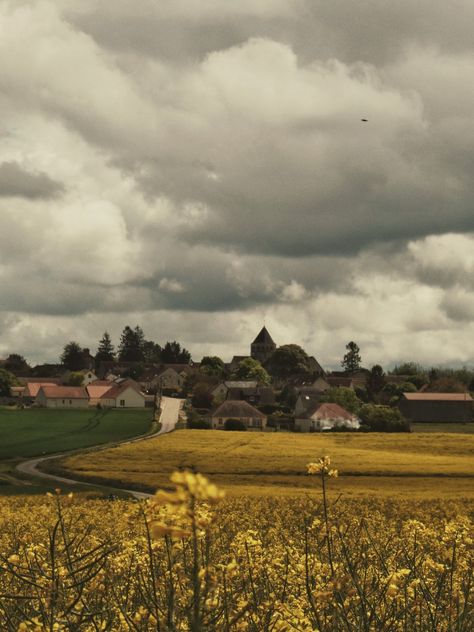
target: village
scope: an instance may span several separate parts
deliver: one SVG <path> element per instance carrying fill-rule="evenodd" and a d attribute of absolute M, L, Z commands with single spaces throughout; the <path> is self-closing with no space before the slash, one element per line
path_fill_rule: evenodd
<path fill-rule="evenodd" d="M 144 362 L 143 358 L 123 360 L 114 358 L 111 353 L 93 356 L 88 349 L 74 349 L 79 358 L 80 370 L 72 371 L 60 365 L 54 375 L 22 375 L 21 364 L 17 369 L 9 389 L 2 399 L 4 405 L 56 409 L 136 409 L 149 407 L 159 411 L 163 396 L 180 399 L 181 409 L 178 426 L 193 429 L 311 432 L 332 431 L 361 431 L 409 432 L 413 424 L 465 424 L 473 421 L 473 402 L 468 385 L 437 373 L 423 374 L 421 368 L 409 363 L 386 375 L 378 364 L 370 369 L 360 367 L 359 349 L 353 341 L 347 344 L 341 371 L 325 371 L 315 357 L 307 355 L 301 347 L 292 343 L 278 347 L 265 325 L 249 346 L 249 355 L 236 355 L 227 364 L 216 356 L 205 357 L 198 363 L 192 361 L 189 353 L 179 347 L 175 359 L 185 359 L 180 362 Z M 131 340 L 137 329 L 124 329 Z"/>

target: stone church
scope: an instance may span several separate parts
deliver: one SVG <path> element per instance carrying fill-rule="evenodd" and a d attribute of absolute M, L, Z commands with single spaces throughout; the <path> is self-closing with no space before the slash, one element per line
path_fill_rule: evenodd
<path fill-rule="evenodd" d="M 276 349 L 277 347 L 271 336 L 265 326 L 264 326 L 251 344 L 251 357 L 263 364 L 267 361 Z"/>

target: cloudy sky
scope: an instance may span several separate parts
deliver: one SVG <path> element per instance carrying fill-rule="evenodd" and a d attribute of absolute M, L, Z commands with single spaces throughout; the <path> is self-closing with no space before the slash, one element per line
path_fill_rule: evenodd
<path fill-rule="evenodd" d="M 243 354 L 264 320 L 277 343 L 299 342 L 326 367 L 337 367 L 349 339 L 358 341 L 365 364 L 392 364 L 412 359 L 428 364 L 474 364 L 474 61 L 472 0 L 443 3 L 430 0 L 238 0 L 0 0 L 0 356 L 19 351 L 33 362 L 57 360 L 64 343 L 72 339 L 93 349 L 106 328 L 116 341 L 125 324 L 141 324 L 147 337 L 159 342 L 177 338 L 199 359 L 204 354 Z"/>

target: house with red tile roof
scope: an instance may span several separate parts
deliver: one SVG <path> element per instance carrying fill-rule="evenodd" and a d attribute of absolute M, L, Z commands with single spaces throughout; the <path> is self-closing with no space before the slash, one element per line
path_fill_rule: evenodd
<path fill-rule="evenodd" d="M 70 408 L 87 408 L 89 405 L 89 395 L 84 387 L 53 385 L 41 385 L 35 399 L 35 404 L 42 407 L 67 409 Z"/>
<path fill-rule="evenodd" d="M 304 417 L 295 418 L 295 428 L 302 432 L 313 432 L 329 430 L 335 427 L 343 427 L 349 429 L 357 429 L 360 424 L 359 419 L 354 415 L 336 403 L 324 402 L 316 403 L 304 413 Z"/>
<path fill-rule="evenodd" d="M 134 380 L 126 379 L 119 382 L 113 383 L 111 387 L 98 398 L 98 402 L 102 407 L 109 408 L 141 408 L 145 407 L 146 396 L 141 391 L 139 386 Z"/>

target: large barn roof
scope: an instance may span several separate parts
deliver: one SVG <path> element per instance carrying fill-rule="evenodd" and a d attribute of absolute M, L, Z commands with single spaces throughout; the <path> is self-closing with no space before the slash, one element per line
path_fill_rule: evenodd
<path fill-rule="evenodd" d="M 473 402 L 471 395 L 468 393 L 434 393 L 424 392 L 422 393 L 418 392 L 416 393 L 403 393 L 403 395 L 407 400 L 412 401 L 468 401 Z"/>

